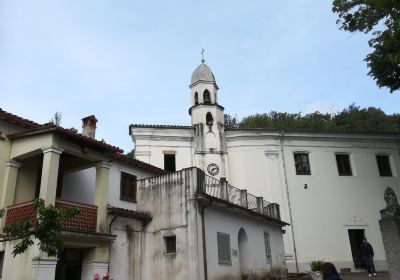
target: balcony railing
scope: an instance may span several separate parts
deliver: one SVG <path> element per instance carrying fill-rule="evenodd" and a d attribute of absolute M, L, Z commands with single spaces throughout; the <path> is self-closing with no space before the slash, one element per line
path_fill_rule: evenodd
<path fill-rule="evenodd" d="M 279 204 L 274 203 L 270 203 L 266 201 L 261 197 L 257 197 L 251 194 L 247 193 L 247 190 L 237 188 L 229 184 L 224 180 L 218 180 L 205 174 L 205 173 L 199 170 L 198 173 L 197 185 L 198 185 L 197 193 L 201 193 L 224 200 L 228 202 L 245 208 L 272 218 L 280 220 L 280 211 Z"/>
<path fill-rule="evenodd" d="M 79 210 L 79 214 L 71 218 L 64 220 L 63 223 L 64 230 L 76 231 L 85 232 L 96 232 L 97 222 L 97 206 L 78 203 L 59 200 L 56 200 L 55 206 L 57 209 L 64 210 L 71 208 L 75 208 Z M 36 214 L 33 208 L 33 203 L 31 202 L 27 202 L 9 206 L 7 208 L 6 219 L 5 224 L 7 225 L 16 223 L 25 219 L 31 220 L 35 220 Z"/>

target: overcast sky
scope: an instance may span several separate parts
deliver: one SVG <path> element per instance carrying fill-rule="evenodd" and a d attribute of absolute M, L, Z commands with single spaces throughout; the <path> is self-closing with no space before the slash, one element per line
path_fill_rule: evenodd
<path fill-rule="evenodd" d="M 130 123 L 189 125 L 190 90 L 188 86 L 192 72 L 200 62 L 202 48 L 206 49 L 206 62 L 214 72 L 219 88 L 219 103 L 225 107 L 225 112 L 239 117 L 273 110 L 308 113 L 316 110 L 327 112 L 330 104 L 339 110 L 354 102 L 358 105 L 380 107 L 388 113 L 398 112 L 400 94 L 392 95 L 385 89 L 379 89 L 367 74 L 368 70 L 363 59 L 369 51 L 367 43 L 368 36 L 361 34 L 351 34 L 338 30 L 335 16 L 331 11 L 331 0 L 291 0 L 269 1 L 261 0 L 145 1 L 123 0 L 68 0 L 62 1 L 1 0 L 0 5 L 0 108 L 41 123 L 47 122 L 56 111 L 62 112 L 62 126 L 81 129 L 81 118 L 94 113 L 99 120 L 97 137 L 129 151 L 133 147 L 127 131 Z"/>

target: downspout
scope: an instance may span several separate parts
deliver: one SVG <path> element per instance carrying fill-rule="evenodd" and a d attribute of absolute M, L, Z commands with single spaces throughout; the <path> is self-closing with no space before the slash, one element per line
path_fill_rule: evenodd
<path fill-rule="evenodd" d="M 110 273 L 110 269 L 111 257 L 111 244 L 110 242 L 108 249 L 109 253 L 108 260 L 108 267 L 107 272 Z M 112 225 L 115 221 L 117 219 L 117 215 L 114 215 L 109 225 L 108 230 L 108 232 L 111 236 L 111 229 Z"/>
<path fill-rule="evenodd" d="M 294 251 L 295 262 L 296 268 L 296 272 L 299 273 L 299 269 L 298 262 L 296 245 L 295 238 L 294 229 L 294 225 L 292 217 L 292 211 L 291 207 L 289 190 L 288 183 L 285 158 L 283 147 L 284 130 L 282 128 L 280 135 L 280 145 L 282 157 L 283 166 L 284 174 L 285 181 L 286 193 L 288 204 L 290 222 L 292 229 L 292 235 Z"/>
<path fill-rule="evenodd" d="M 206 252 L 207 254 L 206 247 L 205 228 L 205 224 L 204 213 L 205 209 L 211 205 L 212 201 L 210 200 L 209 204 L 205 205 L 207 206 L 202 207 L 200 213 L 201 213 L 202 227 L 202 234 L 203 252 L 203 256 L 204 274 L 204 279 L 207 280 L 208 280 L 207 260 Z"/>

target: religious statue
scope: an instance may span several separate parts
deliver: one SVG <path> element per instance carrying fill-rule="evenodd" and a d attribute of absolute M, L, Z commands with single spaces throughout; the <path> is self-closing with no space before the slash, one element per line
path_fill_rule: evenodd
<path fill-rule="evenodd" d="M 387 187 L 384 194 L 384 199 L 387 205 L 386 209 L 381 210 L 381 215 L 383 219 L 388 218 L 392 218 L 396 217 L 400 218 L 400 206 L 398 202 L 397 197 L 392 188 L 391 187 Z"/>

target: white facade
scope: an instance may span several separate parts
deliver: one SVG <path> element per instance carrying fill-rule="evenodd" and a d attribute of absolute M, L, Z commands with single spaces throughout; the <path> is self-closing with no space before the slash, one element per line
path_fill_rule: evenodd
<path fill-rule="evenodd" d="M 217 178 L 225 177 L 232 184 L 280 205 L 282 220 L 291 224 L 284 236 L 286 260 L 290 271 L 305 271 L 310 269 L 309 264 L 312 260 L 332 261 L 340 268 L 356 269 L 353 260 L 349 237 L 349 230 L 362 230 L 374 248 L 376 265 L 379 270 L 387 269 L 381 236 L 378 223 L 380 210 L 385 208 L 383 197 L 384 189 L 390 185 L 400 196 L 399 161 L 399 136 L 388 134 L 364 134 L 284 131 L 261 129 L 245 129 L 223 130 L 223 108 L 211 99 L 211 104 L 204 104 L 204 99 L 199 99 L 196 105 L 194 95 L 197 91 L 200 97 L 206 89 L 210 90 L 211 96 L 217 96 L 217 88 L 214 76 L 209 68 L 199 66 L 192 75 L 191 95 L 193 106 L 190 110 L 192 127 L 130 125 L 130 131 L 134 144 L 136 158 L 164 169 L 164 151 L 175 153 L 177 171 L 194 165 Z M 308 154 L 311 171 L 311 175 L 296 175 L 294 156 L 297 152 Z M 352 176 L 339 176 L 336 159 L 336 154 L 349 154 Z M 389 157 L 392 176 L 380 176 L 377 163 L 376 155 L 384 155 Z M 210 129 L 217 137 L 206 138 L 204 132 L 208 128 L 206 115 L 209 111 L 218 122 L 213 124 Z M 210 172 L 209 168 L 211 164 L 217 165 L 219 169 L 217 174 Z"/>

